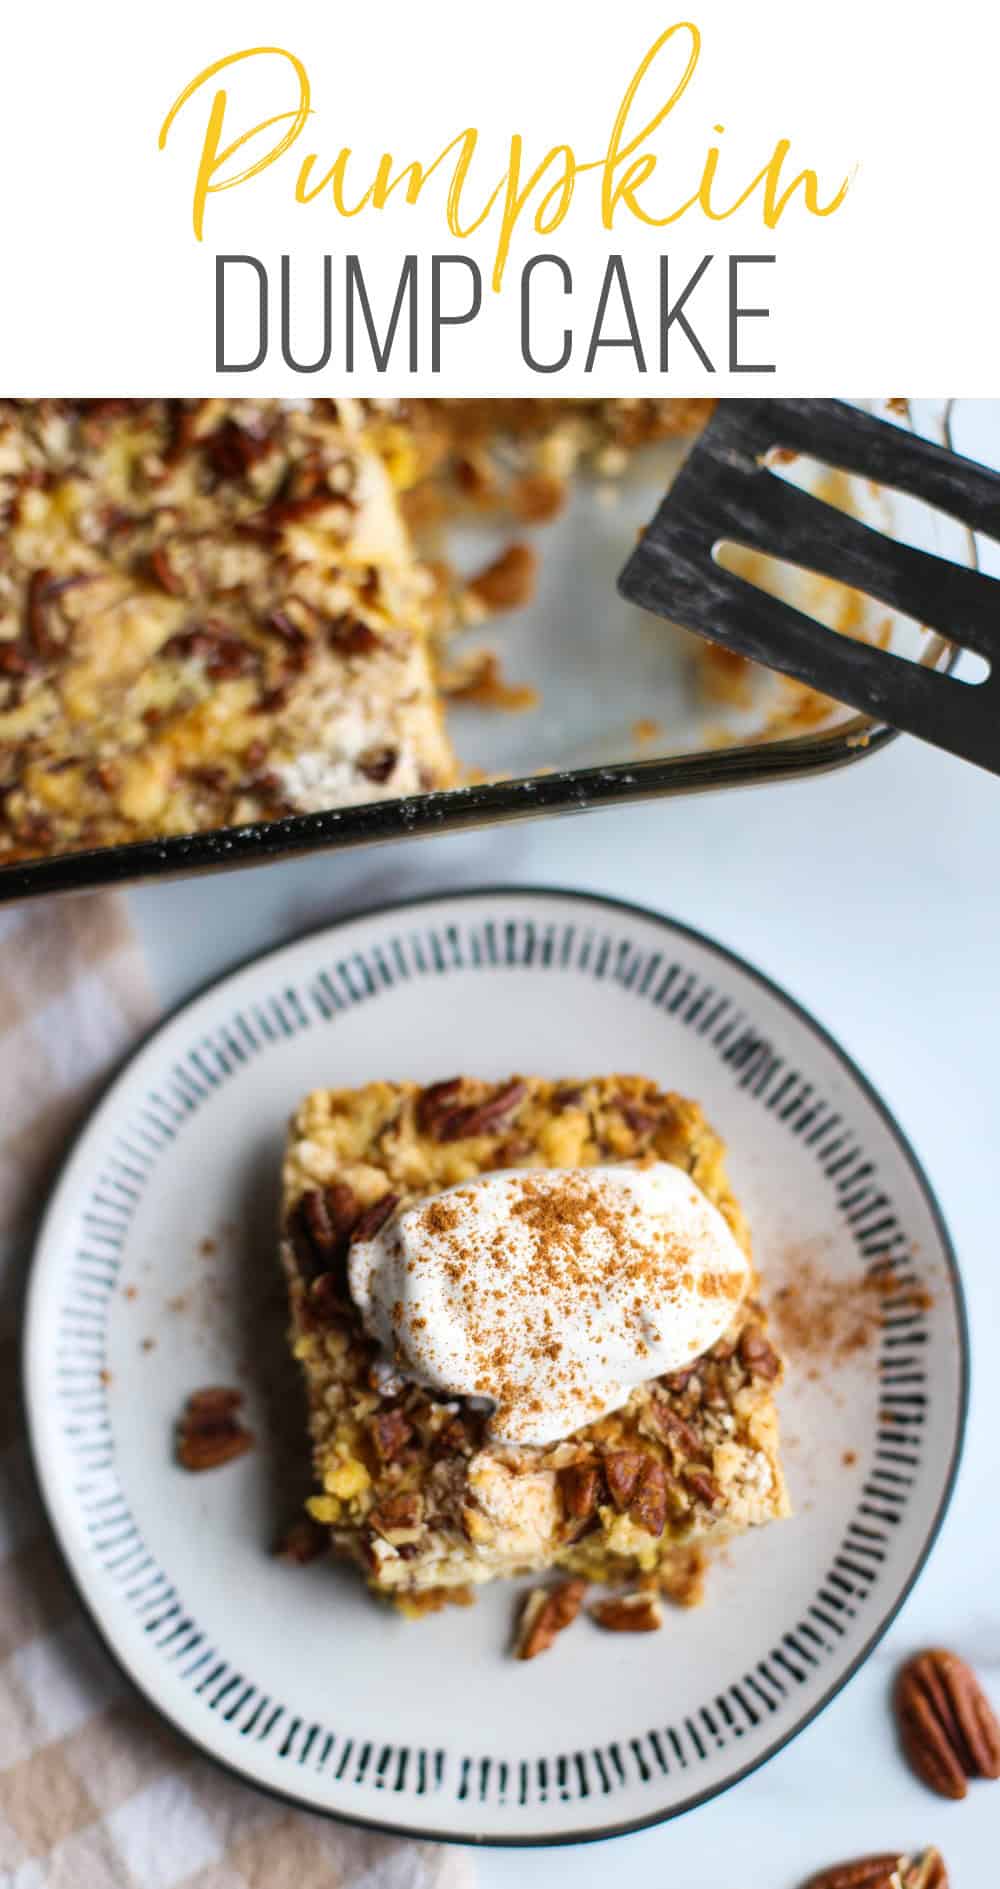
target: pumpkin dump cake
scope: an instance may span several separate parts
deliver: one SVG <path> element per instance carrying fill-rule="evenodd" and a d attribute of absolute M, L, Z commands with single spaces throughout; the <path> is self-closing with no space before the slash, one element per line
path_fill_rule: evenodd
<path fill-rule="evenodd" d="M 554 1569 L 585 1581 L 637 1587 L 653 1599 L 614 1625 L 656 1624 L 655 1592 L 693 1600 L 699 1548 L 788 1513 L 773 1399 L 782 1363 L 766 1337 L 744 1218 L 728 1184 L 721 1145 L 698 1105 L 637 1076 L 556 1082 L 528 1076 L 495 1086 L 466 1076 L 426 1087 L 384 1082 L 308 1095 L 292 1121 L 285 1162 L 282 1255 L 289 1286 L 293 1347 L 306 1375 L 317 1491 L 307 1506 L 338 1552 L 359 1564 L 372 1588 L 417 1613 L 493 1578 Z"/>
<path fill-rule="evenodd" d="M 614 472 L 636 446 L 692 427 L 709 406 L 697 401 L 282 401 L 214 400 L 6 400 L 0 410 L 0 865 L 44 855 L 252 823 L 448 787 L 460 777 L 442 722 L 437 652 L 447 632 L 522 600 L 526 574 L 503 560 L 478 591 L 416 557 L 406 525 L 469 503 L 538 522 L 557 505 L 565 477 L 584 461 Z"/>

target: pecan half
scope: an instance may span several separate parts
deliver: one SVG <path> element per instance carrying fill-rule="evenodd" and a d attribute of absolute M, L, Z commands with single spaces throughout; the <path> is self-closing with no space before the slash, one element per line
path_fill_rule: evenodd
<path fill-rule="evenodd" d="M 295 1519 L 288 1527 L 275 1545 L 274 1553 L 277 1558 L 295 1565 L 305 1565 L 316 1559 L 326 1551 L 328 1544 L 328 1531 L 310 1516 L 304 1515 Z"/>
<path fill-rule="evenodd" d="M 436 1131 L 437 1140 L 449 1141 L 478 1136 L 493 1131 L 520 1106 L 527 1093 L 527 1086 L 523 1081 L 515 1080 L 505 1085 L 483 1102 L 451 1111 L 439 1118 Z"/>
<path fill-rule="evenodd" d="M 591 1616 L 603 1630 L 618 1633 L 645 1633 L 659 1630 L 663 1620 L 662 1607 L 654 1594 L 645 1592 L 611 1595 L 595 1603 L 590 1610 Z"/>
<path fill-rule="evenodd" d="M 522 1608 L 517 1630 L 516 1655 L 521 1660 L 532 1659 L 550 1648 L 557 1636 L 577 1618 L 586 1590 L 586 1583 L 579 1579 L 570 1579 L 551 1589 L 535 1589 L 529 1594 Z"/>
<path fill-rule="evenodd" d="M 364 1211 L 356 1221 L 351 1229 L 350 1238 L 352 1243 L 372 1239 L 391 1215 L 399 1203 L 400 1196 L 391 1192 L 383 1196 Z"/>
<path fill-rule="evenodd" d="M 303 1194 L 289 1218 L 287 1230 L 300 1264 L 307 1276 L 332 1270 L 344 1256 L 349 1236 L 359 1217 L 359 1203 L 351 1188 L 342 1182 L 334 1182 L 327 1188 L 310 1190 Z"/>
<path fill-rule="evenodd" d="M 931 1848 L 911 1857 L 894 1852 L 872 1855 L 833 1865 L 810 1878 L 802 1889 L 948 1889 L 948 1876 L 942 1857 L 936 1849 Z"/>
<path fill-rule="evenodd" d="M 243 1401 L 243 1394 L 238 1390 L 221 1387 L 209 1387 L 190 1395 L 177 1427 L 177 1459 L 184 1468 L 196 1472 L 222 1465 L 246 1453 L 254 1444 L 253 1434 L 242 1425 L 236 1414 Z"/>
<path fill-rule="evenodd" d="M 667 1486 L 665 1469 L 660 1459 L 652 1455 L 644 1455 L 636 1488 L 629 1507 L 629 1515 L 634 1524 L 657 1538 L 662 1535 L 667 1519 Z"/>
<path fill-rule="evenodd" d="M 382 1461 L 389 1462 L 397 1458 L 414 1435 L 413 1427 L 401 1410 L 390 1410 L 373 1417 L 370 1427 L 376 1450 Z"/>
<path fill-rule="evenodd" d="M 901 1669 L 895 1686 L 894 1707 L 903 1750 L 916 1774 L 933 1790 L 955 1800 L 966 1796 L 968 1778 L 1000 1778 L 1000 1726 L 972 1669 L 956 1655 L 944 1649 L 930 1649 L 910 1659 Z"/>
<path fill-rule="evenodd" d="M 567 1519 L 576 1522 L 582 1522 L 590 1519 L 597 1510 L 601 1480 L 601 1472 L 596 1464 L 577 1463 L 565 1467 L 558 1472 L 558 1481 L 564 1512 Z"/>
<path fill-rule="evenodd" d="M 621 1510 L 627 1509 L 635 1493 L 644 1459 L 642 1451 L 616 1451 L 604 1456 L 603 1466 L 609 1492 L 615 1507 Z"/>

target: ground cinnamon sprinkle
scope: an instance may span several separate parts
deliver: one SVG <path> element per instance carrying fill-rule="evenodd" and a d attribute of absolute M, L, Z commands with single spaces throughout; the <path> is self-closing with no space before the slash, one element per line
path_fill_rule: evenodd
<path fill-rule="evenodd" d="M 769 1303 L 772 1320 L 782 1348 L 790 1358 L 842 1364 L 877 1342 L 880 1333 L 884 1301 L 899 1290 L 899 1282 L 891 1272 L 847 1279 L 830 1277 L 813 1253 L 802 1249 L 786 1255 L 786 1281 L 772 1290 Z"/>

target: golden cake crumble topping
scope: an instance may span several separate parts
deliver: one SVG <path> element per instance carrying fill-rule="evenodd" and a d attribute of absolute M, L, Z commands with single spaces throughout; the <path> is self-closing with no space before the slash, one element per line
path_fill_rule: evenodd
<path fill-rule="evenodd" d="M 769 1340 L 751 1269 L 741 1295 L 710 1265 L 696 1299 L 721 1317 L 722 1335 L 681 1368 L 644 1377 L 616 1408 L 540 1445 L 506 1443 L 489 1435 L 498 1378 L 486 1373 L 491 1399 L 418 1383 L 371 1338 L 348 1286 L 380 1228 L 387 1239 L 410 1204 L 436 1238 L 455 1243 L 462 1198 L 479 1178 L 511 1171 L 516 1207 L 540 1236 L 555 1276 L 572 1275 L 571 1241 L 554 1201 L 589 1227 L 592 1200 L 584 1181 L 543 1189 L 542 1171 L 671 1166 L 686 1175 L 717 1211 L 744 1256 L 750 1252 L 746 1225 L 726 1178 L 723 1149 L 697 1105 L 637 1075 L 558 1081 L 526 1076 L 495 1085 L 465 1076 L 431 1084 L 377 1082 L 355 1090 L 315 1092 L 304 1100 L 291 1125 L 285 1165 L 283 1259 L 289 1286 L 293 1345 L 308 1387 L 317 1494 L 308 1503 L 312 1518 L 329 1528 L 332 1548 L 359 1564 L 371 1586 L 408 1611 L 425 1611 L 422 1595 L 473 1589 L 486 1580 L 545 1570 L 689 1604 L 701 1596 L 701 1546 L 788 1513 L 773 1398 L 783 1367 Z M 608 1630 L 647 1630 L 658 1610 L 635 1601 Z M 547 1339 L 542 1317 L 534 1341 L 542 1357 L 565 1339 L 554 1323 Z M 627 1291 L 638 1303 L 649 1284 L 640 1258 Z M 511 1367 L 501 1322 L 497 1372 Z M 455 1290 L 463 1291 L 462 1253 L 454 1245 Z M 610 1209 L 614 1239 L 630 1227 Z"/>

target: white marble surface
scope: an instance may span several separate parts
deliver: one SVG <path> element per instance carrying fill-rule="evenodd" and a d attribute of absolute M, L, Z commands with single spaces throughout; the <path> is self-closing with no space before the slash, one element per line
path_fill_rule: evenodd
<path fill-rule="evenodd" d="M 958 1806 L 933 1797 L 911 1778 L 894 1751 L 887 1709 L 889 1677 L 898 1660 L 921 1643 L 946 1642 L 974 1661 L 1000 1703 L 1000 1518 L 996 1496 L 1000 1379 L 987 1347 L 1000 1330 L 1000 1259 L 996 1204 L 1000 1151 L 1000 782 L 903 738 L 882 755 L 821 780 L 355 853 L 137 891 L 130 896 L 163 1000 L 171 1005 L 242 957 L 343 912 L 421 891 L 499 881 L 572 885 L 640 900 L 714 934 L 780 981 L 833 1031 L 880 1089 L 929 1171 L 954 1237 L 965 1275 L 973 1340 L 973 1396 L 968 1440 L 957 1493 L 932 1560 L 891 1633 L 846 1690 L 790 1748 L 728 1794 L 666 1827 L 612 1843 L 562 1851 L 484 1852 L 478 1864 L 483 1889 L 585 1889 L 618 1875 L 686 1889 L 791 1889 L 820 1864 L 871 1850 L 938 1842 L 951 1866 L 953 1889 L 987 1889 L 1000 1879 L 1000 1789 L 979 1783 Z M 960 443 L 1000 464 L 1000 403 L 976 403 L 958 413 Z"/>

